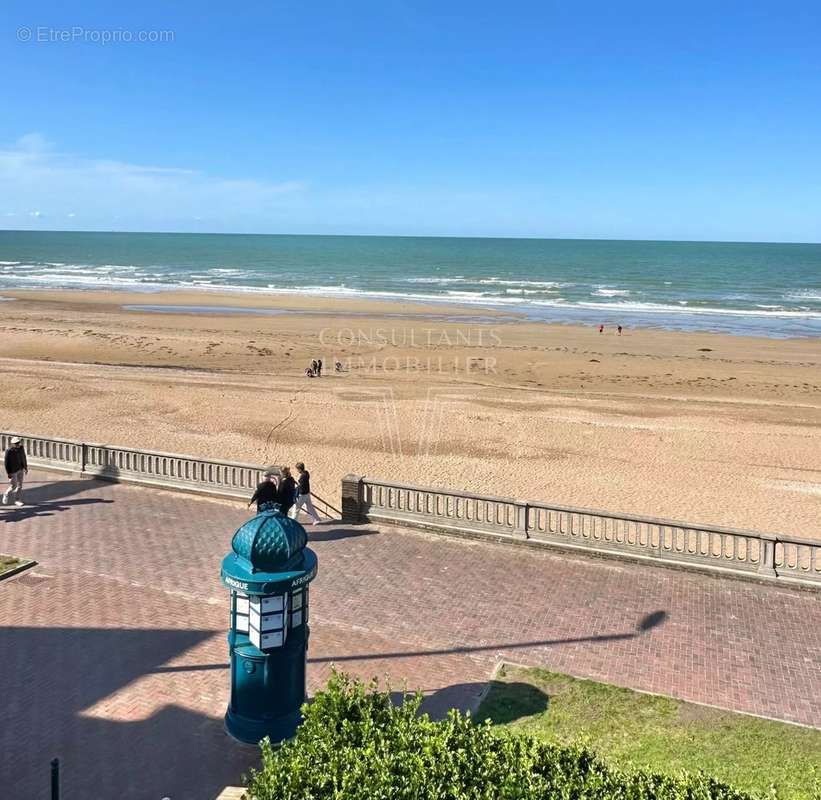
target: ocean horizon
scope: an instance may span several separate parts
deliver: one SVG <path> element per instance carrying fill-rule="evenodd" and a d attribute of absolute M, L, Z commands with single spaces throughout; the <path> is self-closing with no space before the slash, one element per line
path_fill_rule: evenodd
<path fill-rule="evenodd" d="M 547 322 L 651 327 L 785 338 L 821 336 L 821 244 L 622 240 L 258 234 L 224 234 L 0 231 L 0 289 L 104 289 L 147 293 L 171 290 L 254 293 L 273 296 L 277 293 L 463 305 L 500 310 Z"/>

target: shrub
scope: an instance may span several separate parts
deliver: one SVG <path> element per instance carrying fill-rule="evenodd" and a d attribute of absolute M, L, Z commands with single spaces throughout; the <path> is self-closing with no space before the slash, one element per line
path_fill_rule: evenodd
<path fill-rule="evenodd" d="M 389 694 L 335 672 L 324 691 L 303 709 L 305 719 L 295 738 L 275 750 L 267 740 L 262 741 L 262 768 L 250 772 L 247 795 L 254 800 L 528 800 L 749 800 L 749 796 L 702 774 L 668 777 L 643 771 L 625 772 L 609 767 L 583 746 L 557 746 L 528 736 L 495 733 L 489 723 L 477 724 L 454 709 L 444 721 L 433 721 L 418 712 L 422 695 L 409 696 L 396 706 Z"/>

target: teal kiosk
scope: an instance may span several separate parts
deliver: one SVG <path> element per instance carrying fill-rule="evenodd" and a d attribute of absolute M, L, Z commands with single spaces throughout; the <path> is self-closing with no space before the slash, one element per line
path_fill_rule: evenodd
<path fill-rule="evenodd" d="M 317 574 L 316 554 L 306 547 L 307 535 L 302 525 L 282 514 L 277 504 L 264 504 L 261 511 L 238 529 L 232 540 L 232 551 L 222 561 L 221 580 L 230 591 L 231 620 L 228 637 L 231 679 L 230 702 L 225 718 L 226 731 L 239 741 L 256 744 L 267 735 L 275 744 L 292 737 L 301 721 L 300 708 L 306 699 L 306 666 L 308 639 L 309 584 Z"/>

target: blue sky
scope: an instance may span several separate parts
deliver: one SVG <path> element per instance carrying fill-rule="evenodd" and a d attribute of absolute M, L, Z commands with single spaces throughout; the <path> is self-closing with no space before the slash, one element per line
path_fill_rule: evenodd
<path fill-rule="evenodd" d="M 821 6 L 817 3 L 582 3 L 382 2 L 201 4 L 143 2 L 124 9 L 109 3 L 25 3 L 6 0 L 0 30 L 0 228 L 205 231 L 821 241 Z M 160 31 L 170 42 L 99 42 L 110 31 Z"/>

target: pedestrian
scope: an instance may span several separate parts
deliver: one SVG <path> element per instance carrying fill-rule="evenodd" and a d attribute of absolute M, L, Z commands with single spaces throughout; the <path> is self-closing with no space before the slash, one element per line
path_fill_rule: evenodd
<path fill-rule="evenodd" d="M 321 377 L 322 367 L 322 361 L 321 359 L 317 359 L 316 364 L 317 364 L 316 371 L 316 375 L 317 377 Z"/>
<path fill-rule="evenodd" d="M 617 327 L 618 335 L 621 336 L 622 334 L 622 329 L 623 331 L 622 325 L 619 324 Z"/>
<path fill-rule="evenodd" d="M 24 475 L 28 472 L 27 457 L 21 439 L 17 437 L 13 437 L 10 442 L 10 446 L 5 453 L 5 468 L 9 481 L 9 486 L 2 498 L 2 504 L 7 504 L 12 495 L 16 495 L 15 506 L 19 507 L 23 506 L 23 491 Z"/>
<path fill-rule="evenodd" d="M 318 375 L 317 374 L 318 368 L 318 363 L 316 359 L 312 359 L 310 367 L 314 376 Z"/>
<path fill-rule="evenodd" d="M 253 502 L 257 504 L 257 514 L 262 510 L 262 505 L 267 503 L 278 502 L 278 495 L 279 471 L 277 467 L 267 467 L 263 474 L 263 481 L 259 483 L 255 491 L 248 504 L 249 508 Z"/>
<path fill-rule="evenodd" d="M 306 512 L 312 519 L 314 525 L 319 523 L 320 519 L 313 504 L 311 496 L 310 475 L 303 462 L 298 462 L 295 466 L 298 473 L 297 486 L 298 491 L 296 501 L 292 515 L 294 519 L 298 519 L 299 510 L 304 507 Z"/>
<path fill-rule="evenodd" d="M 601 323 L 598 330 L 599 334 L 602 334 L 604 330 L 604 325 L 602 324 Z"/>
<path fill-rule="evenodd" d="M 291 474 L 290 468 L 283 465 L 280 469 L 280 479 L 277 494 L 277 502 L 279 503 L 282 514 L 288 515 L 296 500 L 297 488 L 296 483 Z"/>

